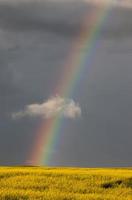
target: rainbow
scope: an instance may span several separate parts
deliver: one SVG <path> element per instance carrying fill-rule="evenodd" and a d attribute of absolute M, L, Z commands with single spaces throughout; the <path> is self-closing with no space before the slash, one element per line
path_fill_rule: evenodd
<path fill-rule="evenodd" d="M 108 16 L 109 11 L 111 7 L 110 5 L 110 1 L 106 1 L 105 5 L 99 5 L 91 9 L 91 13 L 86 13 L 83 19 L 80 33 L 73 44 L 71 50 L 69 57 L 64 67 L 61 75 L 61 79 L 55 88 L 54 93 L 64 98 L 71 98 L 78 85 L 81 81 L 81 77 L 83 73 L 87 73 L 87 71 L 91 66 L 92 55 L 95 54 L 98 38 L 100 37 L 101 31 L 105 21 Z M 33 165 L 50 165 L 50 161 L 52 160 L 52 153 L 57 143 L 58 143 L 61 132 L 61 130 L 64 120 L 61 114 L 51 119 L 43 120 L 37 132 L 35 140 L 35 144 L 33 145 L 33 149 L 28 160 L 30 160 Z M 86 23 L 90 20 L 90 24 Z"/>

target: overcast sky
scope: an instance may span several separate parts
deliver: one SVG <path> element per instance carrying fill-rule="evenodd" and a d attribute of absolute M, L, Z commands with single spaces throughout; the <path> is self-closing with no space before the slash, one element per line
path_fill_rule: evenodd
<path fill-rule="evenodd" d="M 35 103 L 41 104 L 53 95 L 54 88 L 60 78 L 60 75 L 71 49 L 71 45 L 80 32 L 80 28 L 84 14 L 90 12 L 96 6 L 81 0 L 73 1 L 66 1 L 22 0 L 16 2 L 15 0 L 6 1 L 0 0 L 0 165 L 22 165 L 27 160 L 33 144 L 37 128 L 40 122 L 39 118 L 25 117 L 18 119 L 12 119 L 12 113 L 20 112 L 25 106 Z M 70 119 L 65 119 L 65 123 L 60 138 L 60 142 L 53 153 L 52 165 L 96 167 L 101 166 L 132 166 L 132 150 L 131 146 L 132 136 L 132 19 L 132 10 L 125 7 L 116 6 L 112 8 L 106 20 L 98 40 L 98 47 L 94 53 L 92 62 L 88 73 L 82 74 L 83 78 L 78 90 L 74 94 L 75 107 L 78 102 L 81 110 L 81 117 L 74 120 Z M 87 19 L 88 24 L 90 19 Z"/>

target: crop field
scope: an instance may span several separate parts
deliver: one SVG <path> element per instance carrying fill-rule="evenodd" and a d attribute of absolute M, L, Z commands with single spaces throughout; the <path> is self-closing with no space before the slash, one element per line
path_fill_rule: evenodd
<path fill-rule="evenodd" d="M 66 200 L 132 200 L 132 169 L 127 168 L 119 169 L 105 169 L 101 168 L 99 169 L 93 168 L 89 169 L 81 168 L 62 168 L 28 167 L 0 167 L 0 199 L 5 200 Z"/>

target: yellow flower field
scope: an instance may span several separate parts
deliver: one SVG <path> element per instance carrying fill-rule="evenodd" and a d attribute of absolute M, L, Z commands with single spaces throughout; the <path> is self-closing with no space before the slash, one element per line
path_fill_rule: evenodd
<path fill-rule="evenodd" d="M 127 168 L 121 169 L 114 169 L 116 168 L 108 169 L 104 169 L 102 168 L 98 169 L 90 168 L 92 169 L 86 168 L 53 168 L 31 167 L 0 167 L 0 199 L 5 200 L 66 200 L 132 200 L 132 169 Z"/>

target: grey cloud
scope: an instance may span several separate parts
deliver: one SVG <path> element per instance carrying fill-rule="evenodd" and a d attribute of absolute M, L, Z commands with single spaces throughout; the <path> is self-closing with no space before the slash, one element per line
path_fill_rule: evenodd
<path fill-rule="evenodd" d="M 75 6 L 75 3 L 66 2 L 60 3 L 52 3 L 54 2 L 49 3 L 40 1 L 39 3 L 27 2 L 29 3 L 10 4 L 4 3 L 0 5 L 0 27 L 5 30 L 12 31 L 21 31 L 19 32 L 28 31 L 47 32 L 52 34 L 56 34 L 60 36 L 74 36 L 79 34 L 82 21 L 83 17 L 86 12 L 90 14 L 95 7 L 83 2 L 82 4 L 78 2 Z M 131 36 L 132 30 L 132 11 L 125 8 L 114 8 L 110 11 L 109 16 L 106 16 L 107 19 L 102 31 L 102 38 L 113 38 L 126 37 Z M 89 18 L 88 20 L 87 19 L 89 25 Z"/>
<path fill-rule="evenodd" d="M 9 106 L 8 100 L 10 96 L 11 97 L 18 92 L 16 87 L 13 83 L 13 76 L 12 72 L 9 68 L 8 66 L 8 62 L 3 59 L 4 55 L 1 51 L 0 54 L 0 82 L 0 106 L 1 104 L 0 109 L 0 115 L 3 115 L 6 108 L 6 112 L 9 110 L 7 110 Z M 1 111 L 4 110 L 3 112 Z M 11 104 L 11 101 L 10 102 Z"/>
<path fill-rule="evenodd" d="M 121 8 L 114 8 L 109 11 L 108 16 L 106 16 L 107 19 L 102 32 L 103 36 L 109 38 L 113 39 L 118 38 L 125 38 L 132 37 L 132 22 L 131 17 L 132 19 L 132 14 L 131 10 L 129 10 Z"/>
<path fill-rule="evenodd" d="M 20 3 L 22 4 L 15 5 L 1 4 L 0 7 L 0 27 L 6 30 L 15 31 L 38 31 L 38 32 L 42 31 L 49 32 L 65 36 L 70 36 L 74 35 L 79 32 L 79 28 L 82 15 L 79 13 L 77 17 L 77 10 L 81 11 L 80 6 L 81 6 L 84 14 L 84 7 L 80 3 L 79 6 L 75 6 L 75 10 L 73 5 L 72 4 L 70 9 L 70 5 L 57 5 L 53 3 L 48 3 L 48 7 L 46 3 L 35 4 L 25 3 L 27 4 Z M 76 14 L 76 18 L 71 18 Z"/>
<path fill-rule="evenodd" d="M 43 3 L 39 2 L 37 5 L 26 0 L 29 3 L 22 3 L 12 4 L 4 0 L 0 5 L 0 159 L 0 164 L 23 164 L 25 160 L 29 158 L 27 154 L 31 149 L 34 142 L 37 127 L 41 122 L 36 119 L 26 117 L 19 120 L 11 120 L 10 114 L 24 109 L 24 105 L 32 104 L 35 102 L 42 102 L 50 96 L 55 95 L 54 92 L 55 87 L 60 81 L 63 69 L 68 59 L 68 55 L 71 54 L 71 44 L 75 42 L 76 36 L 80 31 L 81 22 L 85 12 L 89 13 L 95 8 L 85 4 L 77 3 L 78 4 L 65 3 L 58 4 L 50 3 Z M 131 143 L 132 139 L 131 130 L 131 124 L 132 114 L 131 110 L 132 104 L 132 69 L 131 65 L 132 61 L 131 51 L 132 43 L 131 39 L 132 35 L 132 14 L 129 10 L 118 8 L 113 8 L 109 13 L 109 15 L 105 22 L 103 29 L 98 39 L 102 39 L 90 58 L 90 65 L 87 70 L 82 72 L 82 77 L 75 90 L 72 98 L 81 105 L 82 111 L 82 117 L 77 120 L 73 120 L 65 119 L 65 123 L 63 123 L 61 138 L 51 164 L 56 165 L 101 166 L 131 166 L 132 160 Z"/>

